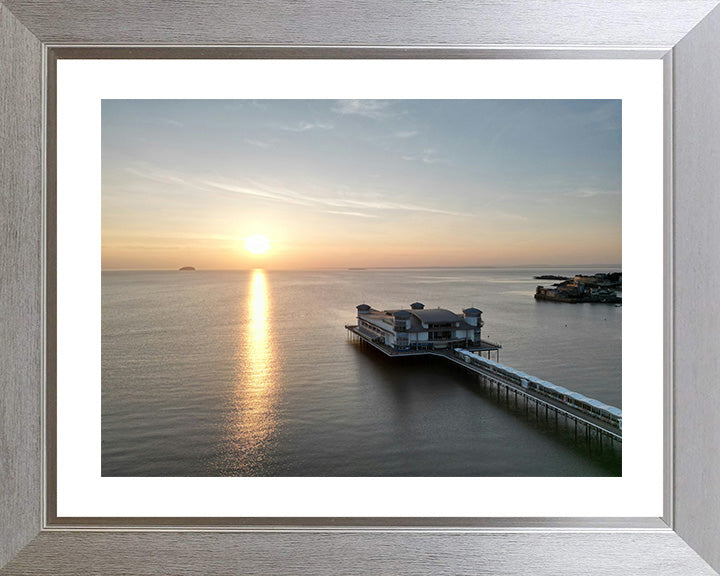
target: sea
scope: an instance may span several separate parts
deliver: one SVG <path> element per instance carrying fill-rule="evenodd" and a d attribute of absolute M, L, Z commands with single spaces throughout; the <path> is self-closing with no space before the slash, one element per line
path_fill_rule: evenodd
<path fill-rule="evenodd" d="M 483 311 L 483 339 L 501 343 L 500 362 L 617 407 L 622 407 L 621 342 L 622 306 L 603 304 L 568 304 L 533 300 L 536 285 L 551 285 L 553 280 L 535 280 L 535 275 L 610 272 L 619 268 L 466 268 L 314 270 L 308 271 L 103 271 L 102 276 L 102 476 L 326 476 L 541 477 L 621 475 L 620 449 L 593 451 L 553 421 L 527 413 L 479 382 L 477 376 L 440 358 L 391 358 L 351 338 L 344 325 L 356 323 L 356 305 L 366 303 L 377 309 L 408 308 L 413 301 L 458 312 L 471 305 Z"/>

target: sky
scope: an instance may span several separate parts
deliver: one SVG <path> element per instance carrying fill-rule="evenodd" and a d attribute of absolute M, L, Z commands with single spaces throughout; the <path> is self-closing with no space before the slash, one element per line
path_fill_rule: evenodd
<path fill-rule="evenodd" d="M 621 265 L 621 100 L 104 100 L 102 106 L 102 269 L 176 269 L 185 265 L 203 269 L 302 269 L 368 267 Z"/>

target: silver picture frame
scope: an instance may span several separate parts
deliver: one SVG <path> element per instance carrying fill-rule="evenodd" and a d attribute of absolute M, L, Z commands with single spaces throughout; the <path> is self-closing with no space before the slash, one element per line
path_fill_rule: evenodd
<path fill-rule="evenodd" d="M 309 0 L 303 3 L 206 0 L 202 3 L 115 0 L 0 0 L 0 383 L 0 574 L 217 574 L 242 573 L 325 574 L 351 573 L 424 574 L 453 573 L 512 574 L 715 574 L 720 567 L 720 387 L 720 341 L 713 330 L 720 320 L 720 301 L 713 291 L 720 277 L 715 255 L 720 237 L 715 215 L 720 213 L 720 9 L 718 0 L 631 0 L 600 3 L 589 1 L 459 0 L 450 4 L 409 0 L 394 3 Z M 263 519 L 238 523 L 236 519 L 180 519 L 172 522 L 155 519 L 63 519 L 54 514 L 54 408 L 51 381 L 54 362 L 52 307 L 53 236 L 54 142 L 54 65 L 58 58 L 646 58 L 663 60 L 665 73 L 665 330 L 664 363 L 665 368 L 664 511 L 662 518 L 353 519 L 341 518 Z"/>

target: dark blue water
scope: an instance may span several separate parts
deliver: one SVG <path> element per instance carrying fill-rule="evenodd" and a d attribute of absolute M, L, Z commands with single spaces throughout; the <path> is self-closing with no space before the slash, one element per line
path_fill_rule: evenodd
<path fill-rule="evenodd" d="M 355 321 L 355 306 L 364 301 L 379 309 L 405 307 L 414 301 L 458 311 L 472 305 L 484 310 L 484 338 L 502 343 L 501 362 L 621 408 L 621 306 L 538 302 L 532 298 L 539 273 L 592 273 L 604 270 L 594 269 L 469 269 L 290 271 L 103 272 L 102 281 L 102 470 L 104 476 L 596 476 L 620 475 L 619 457 L 590 453 L 552 425 L 528 418 L 478 385 L 476 377 L 441 360 L 389 358 L 349 340 L 344 325 Z"/>

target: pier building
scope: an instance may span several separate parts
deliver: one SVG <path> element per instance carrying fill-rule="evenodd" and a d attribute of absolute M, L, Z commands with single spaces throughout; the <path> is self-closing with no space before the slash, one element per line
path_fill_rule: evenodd
<path fill-rule="evenodd" d="M 474 350 L 499 350 L 500 346 L 481 340 L 481 334 L 483 325 L 482 312 L 474 307 L 465 308 L 461 315 L 442 308 L 426 309 L 422 303 L 416 302 L 406 309 L 377 310 L 366 304 L 357 305 L 357 331 L 374 342 L 382 344 L 395 351 L 420 351 L 449 349 L 459 346 Z"/>

